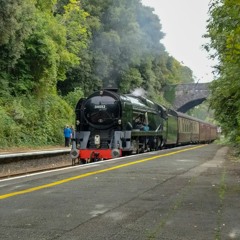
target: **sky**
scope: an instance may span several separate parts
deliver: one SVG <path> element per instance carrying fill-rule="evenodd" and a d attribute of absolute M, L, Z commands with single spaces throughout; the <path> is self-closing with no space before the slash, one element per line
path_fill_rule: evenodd
<path fill-rule="evenodd" d="M 164 38 L 161 42 L 165 47 L 167 52 L 185 66 L 189 67 L 193 72 L 194 79 L 200 83 L 211 82 L 213 79 L 213 67 L 216 63 L 208 58 L 208 53 L 203 49 L 202 45 L 208 41 L 202 37 L 206 32 L 207 19 L 209 18 L 208 11 L 208 7 L 210 0 L 142 0 L 143 5 L 151 7 L 155 9 L 154 13 L 158 15 L 162 26 L 162 30 L 165 34 Z"/>

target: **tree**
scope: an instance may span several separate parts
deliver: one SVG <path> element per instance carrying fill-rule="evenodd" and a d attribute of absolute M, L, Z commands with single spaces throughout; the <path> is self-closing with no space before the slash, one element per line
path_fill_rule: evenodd
<path fill-rule="evenodd" d="M 2 14 L 3 18 L 0 24 L 0 30 L 3 37 L 0 40 L 0 61 L 1 65 L 0 74 L 0 82 L 2 83 L 0 93 L 1 113 L 0 122 L 4 124 L 7 120 L 9 124 L 3 125 L 6 130 L 0 129 L 1 146 L 16 145 L 40 145 L 61 143 L 62 128 L 66 123 L 71 121 L 73 115 L 73 111 L 65 101 L 56 95 L 56 84 L 57 80 L 64 79 L 67 69 L 77 63 L 79 59 L 75 53 L 73 48 L 67 48 L 67 31 L 60 18 L 54 14 L 53 10 L 55 5 L 55 1 L 43 0 L 15 0 L 13 1 L 0 1 Z"/>
<path fill-rule="evenodd" d="M 10 0 L 0 0 L 0 107 L 0 123 L 7 123 L 7 130 L 0 129 L 0 139 L 5 139 L 0 145 L 5 146 L 13 144 L 19 145 L 34 144 L 38 145 L 60 143 L 62 135 L 62 128 L 66 123 L 70 124 L 73 118 L 73 112 L 75 101 L 99 87 L 114 86 L 118 87 L 121 92 L 126 93 L 142 86 L 147 93 L 147 96 L 155 100 L 163 101 L 160 91 L 165 84 L 177 82 L 192 76 L 190 72 L 166 52 L 165 47 L 160 42 L 164 36 L 159 18 L 153 13 L 153 9 L 143 6 L 140 0 Z"/>
<path fill-rule="evenodd" d="M 6 96 L 12 91 L 13 87 L 11 84 L 12 80 L 12 76 L 15 69 L 16 65 L 21 57 L 25 52 L 25 42 L 28 38 L 32 32 L 35 25 L 34 19 L 34 15 L 35 11 L 34 1 L 28 0 L 11 0 L 7 1 L 3 0 L 0 0 L 0 64 L 0 76 L 1 90 L 0 94 Z"/>
<path fill-rule="evenodd" d="M 239 1 L 233 0 L 232 1 L 226 0 L 216 0 L 211 2 L 210 9 L 210 18 L 208 22 L 208 33 L 204 36 L 210 38 L 210 43 L 205 46 L 206 50 L 209 51 L 211 58 L 218 58 L 219 63 L 216 67 L 217 77 L 213 82 L 211 87 L 212 91 L 212 96 L 210 102 L 211 106 L 215 111 L 216 118 L 220 123 L 225 134 L 230 137 L 231 141 L 240 143 L 240 105 L 239 80 L 240 72 L 239 68 L 240 62 L 240 18 L 239 11 L 240 13 L 240 6 Z"/>
<path fill-rule="evenodd" d="M 163 85 L 167 83 L 176 83 L 182 81 L 188 82 L 193 81 L 192 76 L 192 72 L 181 64 L 167 53 L 164 46 L 160 42 L 164 35 L 161 30 L 161 26 L 159 18 L 153 13 L 153 9 L 143 6 L 139 0 L 122 0 L 110 1 L 104 0 L 100 1 L 92 0 L 82 0 L 80 5 L 83 10 L 88 13 L 87 17 L 81 20 L 81 22 L 91 34 L 89 34 L 86 42 L 86 48 L 82 49 L 78 54 L 80 61 L 79 65 L 70 68 L 67 73 L 67 80 L 63 82 L 58 82 L 58 88 L 64 96 L 70 91 L 77 87 L 81 87 L 86 95 L 100 87 L 106 87 L 110 86 L 118 88 L 123 92 L 130 91 L 137 87 L 144 87 L 152 98 L 159 93 Z M 56 11 L 65 14 L 65 7 L 62 5 L 68 0 L 61 0 L 58 5 L 62 7 Z M 133 77 L 131 81 L 126 80 L 131 76 Z M 169 62 L 173 62 L 171 66 L 167 66 Z M 133 76 L 134 71 L 137 76 Z"/>
<path fill-rule="evenodd" d="M 67 41 L 66 45 L 68 50 L 76 55 L 79 59 L 78 63 L 68 68 L 66 73 L 67 79 L 63 81 L 58 81 L 57 86 L 62 95 L 67 95 L 70 91 L 74 91 L 75 88 L 83 88 L 85 93 L 91 92 L 95 85 L 94 83 L 98 81 L 93 77 L 92 68 L 92 62 L 93 54 L 90 49 L 90 47 L 92 36 L 92 29 L 98 28 L 99 22 L 91 16 L 83 9 L 80 1 L 74 0 L 62 0 L 58 2 L 56 12 L 59 13 L 59 18 L 66 28 L 67 32 Z"/>

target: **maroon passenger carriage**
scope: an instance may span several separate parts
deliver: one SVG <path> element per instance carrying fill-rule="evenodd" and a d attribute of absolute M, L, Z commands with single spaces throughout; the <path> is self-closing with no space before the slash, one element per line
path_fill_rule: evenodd
<path fill-rule="evenodd" d="M 210 143 L 214 141 L 218 137 L 217 130 L 217 126 L 214 125 L 190 116 L 186 114 L 169 109 L 168 111 L 167 132 L 166 142 L 165 145 L 169 145 L 174 146 L 187 144 L 202 143 Z"/>

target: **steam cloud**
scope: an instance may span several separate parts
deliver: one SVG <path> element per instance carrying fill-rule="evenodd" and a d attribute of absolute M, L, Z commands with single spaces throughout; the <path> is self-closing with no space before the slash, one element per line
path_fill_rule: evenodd
<path fill-rule="evenodd" d="M 131 93 L 132 94 L 135 96 L 139 96 L 146 97 L 146 91 L 142 88 L 138 88 L 134 89 Z"/>

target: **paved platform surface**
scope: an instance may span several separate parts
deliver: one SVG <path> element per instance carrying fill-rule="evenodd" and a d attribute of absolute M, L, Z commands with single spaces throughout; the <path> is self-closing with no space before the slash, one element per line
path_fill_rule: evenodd
<path fill-rule="evenodd" d="M 75 166 L 57 171 L 43 173 L 4 181 L 0 181 L 0 239 L 9 240 L 15 239 L 44 240 L 160 240 L 223 240 L 240 239 L 240 163 L 238 159 L 227 157 L 228 148 L 214 144 L 200 146 L 189 146 L 140 155 L 109 161 L 79 166 Z"/>

